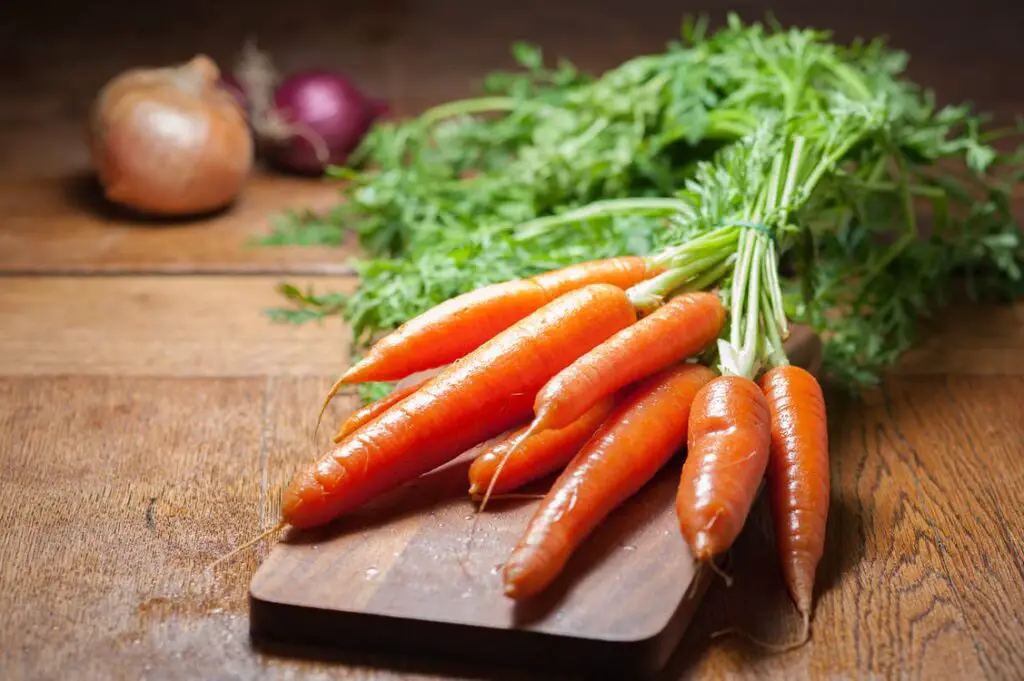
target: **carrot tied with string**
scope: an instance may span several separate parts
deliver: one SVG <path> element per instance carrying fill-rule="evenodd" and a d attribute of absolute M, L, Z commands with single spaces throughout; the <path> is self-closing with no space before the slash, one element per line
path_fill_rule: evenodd
<path fill-rule="evenodd" d="M 803 630 L 799 640 L 783 644 L 765 643 L 743 631 L 737 631 L 764 648 L 781 652 L 798 647 L 808 640 L 814 571 L 822 554 L 829 493 L 826 416 L 823 396 L 817 381 L 806 371 L 790 366 L 782 344 L 789 332 L 778 275 L 778 255 L 774 229 L 758 220 L 770 215 L 775 225 L 784 225 L 797 181 L 807 170 L 803 138 L 795 137 L 785 154 L 774 158 L 769 179 L 755 204 L 752 220 L 739 223 L 748 228 L 740 237 L 730 299 L 732 309 L 729 339 L 718 341 L 722 377 L 708 385 L 691 412 L 690 452 L 684 467 L 676 503 L 682 531 L 698 559 L 708 560 L 728 549 L 741 529 L 766 472 L 772 500 L 772 511 L 787 587 L 802 617 Z M 825 155 L 812 178 L 830 157 Z M 759 384 L 752 380 L 764 370 Z"/>
<path fill-rule="evenodd" d="M 741 227 L 730 294 L 729 338 L 717 341 L 721 376 L 708 384 L 698 397 L 692 410 L 688 448 L 677 494 L 677 512 L 682 532 L 698 561 L 711 561 L 731 546 L 744 525 L 759 490 L 767 466 L 771 434 L 768 401 L 754 380 L 764 360 L 773 363 L 786 362 L 782 342 L 788 335 L 788 325 L 783 309 L 778 277 L 778 257 L 774 231 L 767 222 L 783 222 L 801 170 L 800 157 L 803 141 L 796 139 L 789 154 L 776 156 L 746 218 L 734 223 Z"/>

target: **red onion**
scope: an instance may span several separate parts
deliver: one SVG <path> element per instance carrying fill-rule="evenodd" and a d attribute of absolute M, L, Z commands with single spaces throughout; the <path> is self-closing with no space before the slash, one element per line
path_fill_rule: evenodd
<path fill-rule="evenodd" d="M 320 70 L 301 73 L 290 77 L 275 90 L 272 109 L 283 125 L 271 125 L 259 132 L 261 140 L 268 142 L 268 156 L 276 164 L 291 170 L 307 173 L 321 173 L 327 165 L 343 165 L 361 141 L 381 112 L 381 106 L 367 97 L 343 75 Z"/>
<path fill-rule="evenodd" d="M 344 165 L 375 121 L 388 110 L 384 104 L 367 97 L 345 75 L 324 70 L 314 70 L 296 74 L 281 83 L 268 55 L 259 50 L 249 42 L 234 74 L 248 101 L 252 126 L 258 141 L 267 158 L 276 166 L 300 173 L 321 174 L 328 165 Z"/>

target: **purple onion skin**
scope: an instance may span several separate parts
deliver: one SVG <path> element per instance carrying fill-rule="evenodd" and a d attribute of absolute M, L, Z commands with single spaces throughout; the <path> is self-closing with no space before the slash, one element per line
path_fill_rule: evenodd
<path fill-rule="evenodd" d="M 271 145 L 267 155 L 275 165 L 295 172 L 307 174 L 322 174 L 327 165 L 344 165 L 378 117 L 386 113 L 386 105 L 368 98 L 346 78 L 339 74 L 323 70 L 299 73 L 284 81 L 277 89 L 274 96 L 274 107 L 287 123 L 303 125 L 321 138 L 329 153 L 326 165 L 317 155 L 316 149 L 308 139 L 297 134 Z"/>

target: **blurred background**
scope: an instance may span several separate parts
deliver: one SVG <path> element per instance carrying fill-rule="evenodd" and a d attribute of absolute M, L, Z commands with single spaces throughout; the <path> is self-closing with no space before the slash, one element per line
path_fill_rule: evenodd
<path fill-rule="evenodd" d="M 0 177 L 52 174 L 89 163 L 81 135 L 89 103 L 104 82 L 125 68 L 178 63 L 202 51 L 229 69 L 249 36 L 273 56 L 281 72 L 320 67 L 343 71 L 367 92 L 387 100 L 397 115 L 412 114 L 434 103 L 476 91 L 482 74 L 512 65 L 509 44 L 518 38 L 540 44 L 548 57 L 565 57 L 584 69 L 598 72 L 641 52 L 657 50 L 676 37 L 683 14 L 707 13 L 717 24 L 730 9 L 750 20 L 764 18 L 769 11 L 783 23 L 828 27 L 841 39 L 887 35 L 893 45 L 912 53 L 911 76 L 937 89 L 941 101 L 970 99 L 1007 121 L 1024 105 L 1018 66 L 1024 61 L 1024 4 L 1015 0 L 976 0 L 972 2 L 927 2 L 923 0 L 865 0 L 849 2 L 803 0 L 678 2 L 670 0 L 384 0 L 361 3 L 335 0 L 249 1 L 179 0 L 167 3 L 133 2 L 129 0 L 77 3 L 60 0 L 10 1 L 0 11 Z"/>

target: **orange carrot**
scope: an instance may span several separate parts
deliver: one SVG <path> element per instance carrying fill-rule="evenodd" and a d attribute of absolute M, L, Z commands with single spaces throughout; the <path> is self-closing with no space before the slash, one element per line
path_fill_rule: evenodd
<path fill-rule="evenodd" d="M 742 376 L 726 375 L 717 378 L 703 387 L 696 397 L 689 416 L 688 452 L 684 463 L 677 494 L 676 506 L 682 534 L 699 561 L 711 559 L 730 547 L 744 525 L 764 475 L 770 446 L 770 416 L 766 398 L 756 383 Z"/>
<path fill-rule="evenodd" d="M 343 385 L 363 382 L 399 380 L 415 372 L 445 365 L 467 354 L 498 333 L 567 292 L 595 283 L 606 283 L 624 289 L 663 271 L 646 259 L 634 255 L 579 263 L 524 279 L 514 280 L 485 286 L 449 299 L 408 321 L 373 345 L 365 357 L 353 366 L 333 385 L 324 402 L 320 416 Z"/>
<path fill-rule="evenodd" d="M 830 493 L 827 420 L 824 396 L 818 381 L 807 370 L 787 365 L 771 369 L 759 380 L 771 413 L 771 441 L 767 475 L 776 537 L 780 550 L 783 572 L 787 587 L 799 611 L 807 620 L 811 609 L 816 568 L 823 554 Z"/>
<path fill-rule="evenodd" d="M 562 428 L 577 419 L 598 401 L 623 387 L 701 351 L 716 339 L 724 323 L 726 313 L 718 295 L 706 292 L 695 292 L 680 295 L 584 355 L 549 381 L 538 394 L 534 407 L 535 415 L 534 428 L 539 431 L 549 428 Z"/>
<path fill-rule="evenodd" d="M 565 293 L 593 283 L 608 283 L 624 289 L 657 273 L 643 258 L 628 256 L 578 264 L 538 275 L 529 279 L 513 280 L 482 287 L 445 301 L 409 321 L 377 342 L 363 359 L 347 371 L 342 378 L 341 384 L 398 380 L 414 372 L 447 364 L 470 352 L 496 334 Z"/>
<path fill-rule="evenodd" d="M 647 259 L 635 256 L 623 256 L 584 262 L 541 273 L 531 279 L 544 290 L 549 299 L 554 299 L 570 291 L 592 283 L 606 283 L 625 289 L 661 273 L 665 268 L 655 266 Z"/>
<path fill-rule="evenodd" d="M 581 417 L 564 428 L 535 434 L 518 444 L 517 439 L 526 431 L 528 426 L 524 426 L 493 446 L 475 459 L 469 469 L 470 495 L 476 497 L 487 489 L 500 465 L 501 472 L 493 489 L 493 493 L 506 493 L 560 469 L 566 465 L 586 442 L 608 415 L 614 405 L 614 398 L 610 397 L 599 402 Z"/>
<path fill-rule="evenodd" d="M 350 434 L 414 392 L 426 382 L 425 379 L 403 387 L 397 387 L 384 397 L 352 413 L 341 425 L 333 440 L 335 443 L 339 443 Z"/>
<path fill-rule="evenodd" d="M 445 463 L 467 449 L 528 419 L 536 392 L 547 380 L 582 354 L 636 320 L 636 312 L 622 289 L 606 284 L 596 284 L 570 292 L 523 319 L 438 374 L 411 395 L 364 426 L 294 478 L 282 501 L 283 521 L 298 528 L 319 525 L 357 507 L 381 493 Z"/>
<path fill-rule="evenodd" d="M 408 321 L 375 343 L 366 355 L 342 376 L 340 384 L 399 380 L 415 372 L 447 364 L 470 352 L 490 338 L 543 306 L 550 300 L 542 289 L 529 279 L 508 281 L 481 287 L 442 302 Z"/>
<path fill-rule="evenodd" d="M 679 364 L 649 377 L 629 389 L 620 403 L 558 478 L 537 509 L 527 529 L 504 567 L 505 594 L 514 599 L 524 599 L 540 592 L 559 575 L 574 551 L 606 516 L 645 485 L 686 441 L 690 406 L 701 387 L 714 378 L 714 372 L 699 364 Z"/>

